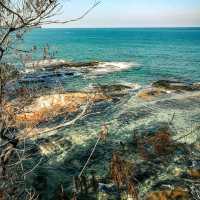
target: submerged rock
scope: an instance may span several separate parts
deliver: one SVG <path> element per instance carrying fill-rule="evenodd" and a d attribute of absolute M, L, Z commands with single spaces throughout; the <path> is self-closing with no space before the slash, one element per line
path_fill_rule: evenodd
<path fill-rule="evenodd" d="M 135 121 L 142 119 L 144 119 L 144 118 L 149 116 L 153 113 L 150 112 L 152 111 L 146 108 L 141 107 L 137 108 L 132 111 L 125 112 L 119 115 L 120 116 L 116 119 L 123 124 L 128 124 Z"/>
<path fill-rule="evenodd" d="M 75 72 L 71 71 L 55 71 L 57 72 L 53 71 L 55 72 L 46 72 L 36 73 L 28 74 L 22 77 L 18 80 L 18 83 L 22 84 L 26 84 L 41 83 L 39 82 L 43 83 L 45 82 L 50 83 L 51 81 L 55 81 L 55 78 L 58 78 L 74 76 L 75 74 Z"/>
<path fill-rule="evenodd" d="M 172 131 L 169 125 L 169 123 L 165 122 L 153 122 L 155 123 L 151 123 L 146 125 L 146 124 L 139 126 L 135 129 L 134 130 L 134 135 L 140 138 L 151 137 L 155 136 L 157 133 L 164 132 L 171 133 Z"/>
<path fill-rule="evenodd" d="M 159 108 L 168 109 L 172 109 L 189 110 L 193 110 L 197 108 L 199 108 L 200 104 L 200 93 L 198 92 L 192 92 L 186 95 L 184 93 L 183 95 L 175 96 L 169 99 L 159 100 L 156 102 L 156 106 L 159 106 Z M 197 115 L 196 118 L 197 119 L 198 119 Z M 194 118 L 190 119 L 193 120 L 193 119 Z M 194 119 L 195 121 L 195 118 Z"/>
<path fill-rule="evenodd" d="M 129 89 L 133 89 L 129 86 L 119 84 L 117 85 L 102 85 L 95 87 L 94 86 L 94 90 L 98 90 L 106 92 L 108 92 L 112 91 L 112 92 L 116 91 L 120 91 Z"/>
<path fill-rule="evenodd" d="M 64 138 L 56 141 L 49 139 L 50 140 L 40 144 L 39 147 L 41 155 L 45 155 L 47 156 L 54 153 L 62 152 L 62 150 L 66 150 L 65 151 L 71 148 L 72 144 L 71 141 L 68 140 Z"/>
<path fill-rule="evenodd" d="M 120 195 L 117 189 L 116 185 L 112 184 L 107 184 L 99 183 L 99 188 L 98 188 L 100 193 L 99 195 L 99 199 L 103 199 L 104 196 L 104 199 L 107 195 L 112 196 L 114 197 L 112 198 L 120 199 Z"/>

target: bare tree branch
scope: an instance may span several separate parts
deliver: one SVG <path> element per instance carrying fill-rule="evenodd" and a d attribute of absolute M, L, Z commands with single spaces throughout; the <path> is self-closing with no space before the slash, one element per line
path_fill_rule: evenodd
<path fill-rule="evenodd" d="M 90 104 L 89 100 L 86 105 L 85 104 L 84 108 L 81 113 L 77 115 L 74 119 L 68 122 L 64 123 L 52 128 L 46 129 L 43 131 L 39 132 L 39 134 L 43 134 L 45 133 L 54 131 L 68 126 L 75 124 L 75 122 L 81 119 L 86 113 L 88 108 L 89 108 Z"/>
<path fill-rule="evenodd" d="M 100 1 L 95 1 L 93 5 L 80 16 L 79 17 L 67 20 L 60 21 L 58 20 L 52 20 L 44 22 L 46 24 L 57 24 L 55 23 L 60 24 L 66 24 L 66 23 L 78 21 L 82 19 L 87 15 L 96 7 L 102 2 Z"/>
<path fill-rule="evenodd" d="M 30 125 L 32 127 L 17 127 L 15 119 L 16 111 L 9 113 L 4 107 L 6 102 L 5 93 L 5 86 L 7 82 L 14 79 L 13 70 L 13 66 L 7 63 L 4 59 L 10 52 L 14 53 L 18 52 L 23 53 L 29 53 L 29 51 L 16 48 L 15 44 L 23 39 L 23 35 L 32 28 L 43 25 L 53 23 L 60 24 L 64 24 L 82 19 L 101 3 L 96 0 L 93 3 L 81 16 L 73 19 L 60 21 L 56 19 L 63 7 L 61 2 L 58 0 L 0 0 L 0 125 L 2 125 L 0 128 L 0 180 L 1 178 L 0 188 L 4 188 L 9 199 L 37 199 L 39 195 L 33 192 L 29 192 L 26 188 L 25 180 L 27 175 L 31 174 L 42 162 L 41 154 L 39 160 L 33 167 L 32 162 L 27 169 L 24 164 L 24 162 L 32 161 L 35 155 L 40 153 L 29 153 L 31 148 L 26 146 L 25 136 L 30 134 L 28 133 L 35 128 L 37 124 Z M 50 132 L 75 124 L 77 121 L 85 116 L 91 103 L 89 99 L 79 114 L 72 120 L 52 128 L 48 128 L 41 132 L 36 133 L 38 134 Z M 24 132 L 24 139 L 22 134 L 21 137 L 14 132 L 9 130 L 13 127 L 17 128 L 20 133 Z M 17 110 L 19 111 L 27 103 L 27 99 L 19 104 Z M 14 194 L 7 193 L 7 188 L 13 188 L 17 188 Z M 52 19 L 53 16 L 55 20 Z"/>

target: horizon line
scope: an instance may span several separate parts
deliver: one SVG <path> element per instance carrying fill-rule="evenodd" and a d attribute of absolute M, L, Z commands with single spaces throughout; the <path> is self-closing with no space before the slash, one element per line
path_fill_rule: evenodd
<path fill-rule="evenodd" d="M 136 29 L 141 28 L 145 29 L 156 28 L 154 29 L 158 28 L 162 28 L 164 29 L 169 28 L 173 29 L 180 28 L 200 28 L 200 26 L 140 26 L 142 27 L 138 26 L 129 26 L 125 27 L 115 26 L 106 27 L 108 26 L 104 27 L 103 26 L 101 27 L 89 27 L 91 26 L 85 27 L 45 27 L 42 26 L 38 28 L 47 29 L 57 29 L 55 28 L 60 29 L 114 29 L 119 28 L 123 29 L 124 27 L 124 29 L 129 28 Z"/>

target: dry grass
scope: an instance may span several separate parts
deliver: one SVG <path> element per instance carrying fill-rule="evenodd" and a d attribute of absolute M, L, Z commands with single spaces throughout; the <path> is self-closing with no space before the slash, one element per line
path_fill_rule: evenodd
<path fill-rule="evenodd" d="M 129 162 L 122 159 L 118 153 L 113 153 L 111 164 L 111 177 L 115 184 L 119 187 L 124 185 L 127 184 L 127 180 L 132 176 L 133 172 L 133 164 Z"/>
<path fill-rule="evenodd" d="M 135 200 L 138 200 L 138 194 L 134 179 L 134 164 L 121 158 L 121 156 L 117 153 L 113 153 L 113 155 L 111 163 L 111 177 L 113 181 L 117 186 L 119 190 L 123 187 L 125 186 L 126 188 L 127 196 L 130 197 Z"/>

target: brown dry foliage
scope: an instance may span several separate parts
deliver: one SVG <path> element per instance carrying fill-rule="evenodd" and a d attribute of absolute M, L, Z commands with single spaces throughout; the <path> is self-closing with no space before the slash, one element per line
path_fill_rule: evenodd
<path fill-rule="evenodd" d="M 138 146 L 139 152 L 142 158 L 146 160 L 147 160 L 151 157 L 149 156 L 152 155 L 160 156 L 169 154 L 172 150 L 173 145 L 173 141 L 169 132 L 170 131 L 165 130 L 164 131 L 160 131 L 153 136 L 141 139 L 138 140 Z M 151 147 L 149 151 L 147 148 L 147 146 Z"/>
<path fill-rule="evenodd" d="M 189 169 L 187 172 L 188 175 L 192 178 L 196 179 L 200 179 L 200 169 Z"/>
<path fill-rule="evenodd" d="M 121 186 L 127 183 L 127 179 L 132 176 L 133 171 L 133 167 L 132 163 L 129 162 L 124 160 L 120 157 L 118 153 L 113 153 L 111 164 L 111 177 L 115 184 L 118 184 L 116 185 Z"/>
<path fill-rule="evenodd" d="M 153 145 L 154 151 L 156 154 L 161 155 L 165 154 L 169 152 L 169 148 L 172 144 L 172 141 L 170 133 L 167 131 L 162 131 L 164 132 L 159 132 L 154 136 L 149 138 L 148 143 L 152 145 Z"/>
<path fill-rule="evenodd" d="M 5 196 L 4 192 L 0 190 L 0 200 L 5 200 Z"/>
<path fill-rule="evenodd" d="M 182 200 L 189 200 L 191 199 L 188 191 L 183 188 L 179 187 L 177 187 L 173 189 L 168 189 L 160 191 L 152 192 L 147 196 L 146 200 L 179 200 L 177 199 Z"/>
<path fill-rule="evenodd" d="M 139 200 L 138 193 L 138 192 L 134 183 L 130 181 L 128 183 L 128 191 L 127 189 L 128 194 L 132 197 L 131 198 L 135 200 Z"/>
<path fill-rule="evenodd" d="M 132 181 L 134 174 L 133 175 L 134 170 L 133 167 L 133 163 L 132 163 L 121 158 L 121 156 L 117 153 L 113 153 L 113 155 L 111 163 L 111 177 L 113 181 L 118 187 L 119 190 L 121 188 L 119 187 L 126 186 L 127 188 L 127 192 L 133 199 L 138 200 L 138 195 L 136 187 L 134 181 Z"/>

